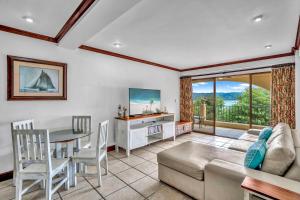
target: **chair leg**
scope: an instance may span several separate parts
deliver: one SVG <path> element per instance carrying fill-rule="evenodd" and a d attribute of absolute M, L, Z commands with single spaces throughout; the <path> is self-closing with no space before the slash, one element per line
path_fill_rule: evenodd
<path fill-rule="evenodd" d="M 77 175 L 76 177 L 77 169 L 77 163 L 73 161 L 72 163 L 73 167 L 72 165 L 73 170 L 72 168 L 73 172 L 72 176 L 74 177 L 72 177 L 74 185 L 71 186 L 76 186 L 77 184 Z"/>
<path fill-rule="evenodd" d="M 16 186 L 16 172 L 14 167 L 13 174 L 13 186 Z"/>
<path fill-rule="evenodd" d="M 101 162 L 99 161 L 97 161 L 97 174 L 98 182 L 98 186 L 102 186 L 101 173 Z"/>
<path fill-rule="evenodd" d="M 23 182 L 22 179 L 17 176 L 16 179 L 16 200 L 21 200 L 22 198 L 22 186 Z"/>
<path fill-rule="evenodd" d="M 67 177 L 67 180 L 65 184 L 65 189 L 68 190 L 69 190 L 70 186 L 70 181 L 69 172 L 70 168 L 69 170 L 69 164 L 71 163 L 68 163 L 65 170 L 65 177 Z"/>
<path fill-rule="evenodd" d="M 108 175 L 108 156 L 106 151 L 105 162 L 105 175 Z"/>
<path fill-rule="evenodd" d="M 52 177 L 47 177 L 46 192 L 46 200 L 51 200 L 52 196 Z"/>
<path fill-rule="evenodd" d="M 45 189 L 45 185 L 46 185 L 44 178 L 42 181 L 41 179 L 40 185 L 41 189 Z"/>

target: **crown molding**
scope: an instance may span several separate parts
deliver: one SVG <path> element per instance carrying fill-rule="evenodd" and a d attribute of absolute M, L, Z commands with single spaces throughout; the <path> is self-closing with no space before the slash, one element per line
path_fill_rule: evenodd
<path fill-rule="evenodd" d="M 295 41 L 295 45 L 292 49 L 293 53 L 294 52 L 297 50 L 299 50 L 300 44 L 300 15 L 299 18 L 298 24 L 296 37 Z"/>
<path fill-rule="evenodd" d="M 254 58 L 240 60 L 228 62 L 214 64 L 201 66 L 194 67 L 183 69 L 180 71 L 182 72 L 195 70 L 211 68 L 223 66 L 237 64 L 249 62 L 252 62 L 264 60 L 277 58 L 291 56 L 295 54 L 292 52 L 287 52 L 289 53 L 277 54 L 269 56 L 258 57 Z"/>
<path fill-rule="evenodd" d="M 36 39 L 42 40 L 50 42 L 57 43 L 55 39 L 55 38 L 45 35 L 35 33 L 23 30 L 10 27 L 2 25 L 0 25 L 0 31 L 8 32 L 11 33 L 20 35 L 33 38 Z"/>
<path fill-rule="evenodd" d="M 129 60 L 136 62 L 137 62 L 154 66 L 171 70 L 180 72 L 181 70 L 176 68 L 164 65 L 149 61 L 133 57 L 117 53 L 116 53 L 109 51 L 92 47 L 84 45 L 82 45 L 78 48 L 85 50 L 93 52 L 98 53 L 115 57 L 124 59 Z"/>

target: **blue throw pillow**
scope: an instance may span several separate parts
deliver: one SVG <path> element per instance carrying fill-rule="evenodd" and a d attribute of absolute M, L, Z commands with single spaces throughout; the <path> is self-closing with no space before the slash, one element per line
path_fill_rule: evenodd
<path fill-rule="evenodd" d="M 247 151 L 244 162 L 245 167 L 247 167 L 253 169 L 257 169 L 262 163 L 264 159 L 266 151 L 266 140 L 258 140 L 258 141 L 251 145 Z"/>
<path fill-rule="evenodd" d="M 268 140 L 272 133 L 272 127 L 265 127 L 259 134 L 259 138 L 257 139 L 262 140 Z"/>

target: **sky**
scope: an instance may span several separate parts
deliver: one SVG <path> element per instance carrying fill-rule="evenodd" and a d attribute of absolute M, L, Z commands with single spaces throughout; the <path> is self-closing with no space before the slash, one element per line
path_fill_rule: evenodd
<path fill-rule="evenodd" d="M 216 84 L 216 91 L 217 93 L 224 92 L 222 93 L 237 92 L 241 92 L 250 87 L 248 83 L 237 82 L 225 81 L 217 81 Z M 193 83 L 193 93 L 212 93 L 213 91 L 213 82 L 200 82 L 196 83 Z"/>

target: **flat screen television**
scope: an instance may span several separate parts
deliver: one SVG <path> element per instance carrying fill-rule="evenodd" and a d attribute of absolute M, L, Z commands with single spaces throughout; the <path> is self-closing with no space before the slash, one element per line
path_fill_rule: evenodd
<path fill-rule="evenodd" d="M 161 94 L 160 90 L 146 89 L 133 88 L 129 88 L 129 115 L 134 115 L 149 114 L 158 113 L 160 112 L 161 104 Z"/>

